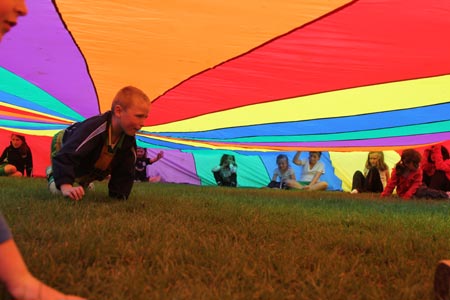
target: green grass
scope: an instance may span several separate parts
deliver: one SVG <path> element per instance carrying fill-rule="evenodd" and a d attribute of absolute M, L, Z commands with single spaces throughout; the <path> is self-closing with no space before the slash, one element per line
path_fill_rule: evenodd
<path fill-rule="evenodd" d="M 0 178 L 0 208 L 11 226 L 16 240 L 33 274 L 60 290 L 94 299 L 331 299 L 409 299 L 432 299 L 434 269 L 439 259 L 450 258 L 450 201 L 403 201 L 395 199 L 382 199 L 373 195 L 353 195 L 337 192 L 310 193 L 301 191 L 207 187 L 170 184 L 136 184 L 129 201 L 111 201 L 106 196 L 106 183 L 96 183 L 96 189 L 78 203 L 48 195 L 45 179 L 24 179 Z"/>

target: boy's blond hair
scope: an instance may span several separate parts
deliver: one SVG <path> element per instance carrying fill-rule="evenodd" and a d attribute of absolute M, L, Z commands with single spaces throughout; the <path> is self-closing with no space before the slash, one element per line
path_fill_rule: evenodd
<path fill-rule="evenodd" d="M 146 102 L 149 103 L 151 102 L 148 96 L 141 90 L 135 87 L 131 86 L 127 86 L 118 91 L 112 102 L 111 109 L 111 111 L 114 111 L 115 105 L 119 105 L 125 110 L 133 104 L 133 98 L 135 97 L 139 97 Z"/>

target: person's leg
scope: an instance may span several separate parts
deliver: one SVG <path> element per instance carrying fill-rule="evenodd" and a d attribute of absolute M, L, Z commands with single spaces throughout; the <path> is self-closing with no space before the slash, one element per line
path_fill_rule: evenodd
<path fill-rule="evenodd" d="M 422 181 L 425 185 L 430 186 L 431 178 L 431 176 L 426 173 L 428 172 L 423 171 Z"/>
<path fill-rule="evenodd" d="M 50 147 L 50 161 L 52 164 L 52 159 L 61 148 L 62 146 L 62 141 L 64 133 L 64 130 L 61 130 L 53 136 Z M 56 188 L 56 184 L 55 184 L 53 176 L 52 165 L 51 165 L 46 168 L 46 175 L 48 183 L 48 188 L 51 193 L 55 195 L 61 195 L 61 191 Z"/>
<path fill-rule="evenodd" d="M 415 198 L 436 199 L 449 199 L 449 196 L 450 192 L 447 192 L 430 188 L 423 184 L 423 185 L 419 187 L 414 195 Z"/>
<path fill-rule="evenodd" d="M 218 186 L 222 186 L 223 185 L 223 181 L 222 177 L 220 173 L 220 169 L 219 171 L 214 171 L 213 174 L 216 182 Z"/>
<path fill-rule="evenodd" d="M 369 171 L 366 178 L 365 183 L 365 191 L 370 192 L 376 193 L 380 193 L 384 190 L 383 186 L 378 168 L 374 167 L 372 167 Z"/>
<path fill-rule="evenodd" d="M 436 170 L 434 174 L 430 178 L 428 186 L 429 188 L 446 191 L 449 189 L 447 189 L 449 185 L 449 181 L 444 171 L 438 170 Z"/>
<path fill-rule="evenodd" d="M 310 186 L 309 190 L 312 191 L 323 191 L 327 189 L 328 187 L 328 183 L 324 181 L 320 181 L 322 182 L 318 182 Z"/>
<path fill-rule="evenodd" d="M 236 173 L 232 173 L 230 176 L 230 186 L 235 187 L 237 187 L 237 175 Z"/>
<path fill-rule="evenodd" d="M 4 167 L 4 171 L 7 177 L 8 176 L 17 177 L 21 177 L 22 175 L 22 173 L 16 170 L 18 169 L 13 165 L 9 164 L 6 164 Z"/>
<path fill-rule="evenodd" d="M 287 187 L 293 189 L 304 189 L 305 186 L 294 180 L 290 179 L 285 181 Z"/>
<path fill-rule="evenodd" d="M 64 134 L 65 130 L 61 130 L 55 134 L 52 139 L 51 144 L 50 155 L 51 155 L 50 159 L 52 160 L 53 157 L 58 153 L 62 146 Z"/>
<path fill-rule="evenodd" d="M 364 192 L 365 180 L 365 178 L 362 172 L 360 171 L 356 171 L 353 176 L 351 193 L 359 193 Z"/>
<path fill-rule="evenodd" d="M 272 181 L 266 186 L 269 188 L 281 188 L 281 183 L 276 181 Z"/>
<path fill-rule="evenodd" d="M 0 163 L 0 176 L 7 176 L 6 172 L 5 171 L 5 166 L 7 165 L 6 163 L 2 163 L 1 165 Z"/>

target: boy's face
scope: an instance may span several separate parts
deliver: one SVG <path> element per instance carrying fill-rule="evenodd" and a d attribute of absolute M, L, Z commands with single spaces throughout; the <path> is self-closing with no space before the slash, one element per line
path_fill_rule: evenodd
<path fill-rule="evenodd" d="M 130 136 L 134 136 L 142 127 L 144 123 L 148 116 L 150 108 L 150 103 L 146 102 L 142 99 L 136 96 L 132 103 L 127 109 L 123 109 L 121 106 L 117 105 L 114 113 L 117 118 L 118 116 L 119 125 L 124 133 Z"/>
<path fill-rule="evenodd" d="M 0 0 L 0 42 L 4 34 L 5 34 L 13 27 L 17 24 L 18 18 L 19 16 L 23 16 L 27 14 L 27 8 L 25 4 L 25 0 Z"/>

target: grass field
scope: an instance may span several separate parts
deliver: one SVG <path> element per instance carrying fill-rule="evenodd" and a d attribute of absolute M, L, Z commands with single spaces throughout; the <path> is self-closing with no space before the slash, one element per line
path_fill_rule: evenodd
<path fill-rule="evenodd" d="M 450 201 L 403 201 L 395 199 L 382 199 L 373 195 L 353 195 L 337 192 L 310 193 L 302 191 L 207 187 L 170 184 L 136 184 L 129 201 L 111 201 L 106 196 L 106 183 L 97 183 L 95 192 L 90 193 L 79 203 L 48 195 L 45 179 L 26 179 L 0 178 L 0 208 L 11 227 L 16 240 L 33 274 L 61 290 L 93 299 L 337 299 L 408 299 L 432 299 L 434 271 L 438 260 L 450 257 Z M 0 294 L 6 300 L 6 292 L 2 290 Z"/>

